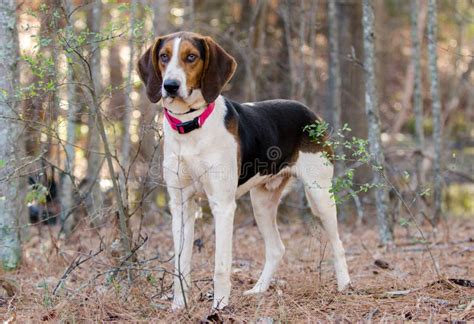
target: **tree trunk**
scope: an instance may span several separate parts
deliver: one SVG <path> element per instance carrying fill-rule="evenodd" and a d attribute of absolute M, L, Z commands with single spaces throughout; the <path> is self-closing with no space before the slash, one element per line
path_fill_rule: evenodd
<path fill-rule="evenodd" d="M 123 137 L 121 155 L 121 160 L 120 162 L 126 174 L 121 177 L 121 185 L 122 195 L 126 206 L 127 206 L 128 196 L 128 186 L 127 184 L 128 180 L 127 175 L 130 167 L 129 158 L 131 151 L 131 143 L 130 128 L 131 116 L 133 108 L 133 104 L 131 96 L 133 90 L 132 85 L 132 74 L 134 66 L 135 49 L 134 40 L 134 32 L 136 20 L 138 1 L 136 0 L 132 0 L 130 6 L 130 32 L 128 45 L 129 47 L 129 56 L 126 81 L 127 83 L 125 89 L 125 109 L 123 117 Z"/>
<path fill-rule="evenodd" d="M 154 33 L 155 37 L 161 36 L 169 32 L 169 14 L 170 12 L 169 1 L 165 0 L 152 0 L 153 18 L 153 25 Z"/>
<path fill-rule="evenodd" d="M 375 196 L 376 204 L 376 212 L 379 225 L 379 233 L 381 242 L 385 244 L 393 241 L 392 233 L 387 214 L 387 201 L 388 199 L 387 190 L 384 184 L 384 173 L 385 161 L 381 143 L 380 132 L 380 124 L 377 93 L 375 75 L 375 67 L 374 24 L 374 14 L 371 0 L 363 0 L 363 33 L 364 55 L 365 83 L 365 103 L 368 125 L 368 136 L 371 154 L 373 158 L 374 167 L 373 178 L 373 182 L 381 187 L 376 188 Z"/>
<path fill-rule="evenodd" d="M 299 37 L 299 54 L 298 67 L 296 72 L 298 76 L 295 81 L 295 99 L 304 103 L 307 104 L 305 97 L 305 92 L 307 80 L 306 66 L 305 59 L 305 49 L 307 36 L 308 24 L 308 6 L 306 0 L 301 0 L 300 4 Z"/>
<path fill-rule="evenodd" d="M 46 119 L 50 112 L 45 108 L 46 104 L 47 91 L 44 90 L 39 87 L 36 95 L 29 95 L 23 102 L 24 106 L 23 113 L 26 126 L 24 134 L 25 147 L 27 156 L 35 157 L 42 153 L 44 149 L 49 150 L 49 147 L 45 148 L 43 143 L 41 141 L 41 130 L 36 123 Z M 48 11 L 39 13 L 39 18 L 42 22 L 39 28 L 38 37 L 48 38 L 49 37 L 54 38 L 50 36 L 51 28 L 50 26 L 53 25 L 53 19 L 48 18 L 52 16 L 52 12 Z M 41 77 L 37 75 L 33 74 L 27 82 L 30 84 L 38 84 L 40 81 L 46 83 L 50 81 L 56 81 L 56 75 L 51 75 L 48 73 L 47 77 L 45 76 Z M 54 46 L 42 46 L 38 44 L 40 49 L 38 52 L 45 55 L 50 51 L 50 55 L 54 55 Z M 47 1 L 47 5 L 53 7 L 55 6 L 54 1 Z M 48 143 L 50 141 L 44 141 Z"/>
<path fill-rule="evenodd" d="M 289 95 L 290 99 L 294 99 L 295 93 L 295 85 L 296 73 L 294 57 L 293 53 L 292 40 L 292 33 L 291 4 L 291 0 L 286 0 L 282 6 L 281 15 L 283 23 L 284 31 L 284 36 L 285 42 L 288 61 L 288 75 L 287 73 L 289 88 Z"/>
<path fill-rule="evenodd" d="M 187 0 L 187 4 L 188 10 L 189 11 L 188 18 L 185 23 L 185 26 L 187 30 L 195 30 L 196 26 L 195 21 L 195 5 L 194 0 Z"/>
<path fill-rule="evenodd" d="M 16 32 L 16 0 L 1 0 L 0 5 L 0 89 L 0 138 L 1 142 L 0 149 L 0 261 L 0 267 L 6 270 L 11 270 L 18 267 L 21 261 L 21 246 L 19 236 L 19 220 L 22 213 L 23 199 L 21 181 L 15 170 L 20 163 L 20 149 L 18 151 L 21 128 L 15 121 L 19 117 L 14 96 L 14 86 L 17 81 L 17 74 L 16 69 L 18 53 L 18 40 Z"/>
<path fill-rule="evenodd" d="M 364 78 L 363 69 L 361 61 L 363 56 L 364 50 L 362 41 L 362 2 L 359 0 L 346 0 L 342 1 L 337 1 L 337 9 L 339 33 L 339 47 L 340 53 L 341 87 L 341 124 L 347 123 L 352 130 L 351 135 L 360 138 L 367 138 L 367 120 L 365 115 L 364 92 Z M 358 183 L 367 183 L 370 179 L 370 169 L 366 166 L 362 166 L 357 169 L 353 180 Z"/>
<path fill-rule="evenodd" d="M 337 11 L 336 0 L 328 0 L 329 42 L 329 104 L 329 109 L 332 113 L 332 119 L 334 130 L 334 134 L 338 134 L 342 127 L 341 122 L 341 80 L 339 58 L 338 30 Z M 344 165 L 344 161 L 336 159 L 335 162 L 335 178 L 343 175 Z M 346 215 L 344 207 L 345 206 L 339 205 L 338 214 L 339 219 L 344 220 L 346 219 Z M 336 156 L 341 157 L 343 154 L 343 150 L 341 145 L 337 145 L 334 149 L 335 149 Z"/>
<path fill-rule="evenodd" d="M 100 56 L 100 47 L 97 41 L 92 41 L 92 48 L 93 54 L 92 58 L 89 83 L 93 86 L 90 92 L 90 118 L 95 121 L 93 127 L 98 131 L 98 138 L 89 138 L 96 142 L 100 137 L 104 150 L 104 154 L 109 176 L 112 183 L 113 192 L 117 211 L 121 250 L 112 252 L 118 252 L 122 257 L 130 258 L 126 261 L 134 262 L 135 258 L 131 253 L 132 237 L 128 224 L 129 216 L 126 204 L 121 194 L 120 185 L 116 178 L 116 173 L 114 169 L 113 157 L 110 145 L 108 141 L 105 125 L 102 116 L 100 97 L 102 93 L 101 81 Z M 101 1 L 96 1 L 93 10 L 91 25 L 92 36 L 97 35 L 100 31 L 102 11 L 102 5 Z M 94 182 L 101 193 L 97 181 Z M 100 171 L 100 163 L 97 170 Z"/>
<path fill-rule="evenodd" d="M 330 60 L 329 69 L 329 107 L 332 114 L 333 124 L 336 134 L 341 128 L 341 80 L 339 58 L 338 30 L 337 13 L 336 0 L 329 0 L 328 5 L 329 35 L 329 62 Z M 336 165 L 336 175 L 341 176 L 341 163 L 337 162 Z M 336 154 L 340 156 L 342 155 L 341 146 L 336 146 Z"/>
<path fill-rule="evenodd" d="M 156 172 L 156 166 L 161 165 L 162 141 L 159 141 L 157 132 L 153 131 L 157 126 L 156 116 L 158 112 L 158 106 L 155 104 L 150 104 L 143 91 L 141 98 L 146 98 L 140 105 L 141 111 L 140 125 L 143 125 L 144 132 L 141 145 L 140 153 L 147 164 L 148 171 L 147 178 L 143 185 L 145 196 L 140 198 L 143 200 L 142 214 L 145 218 L 145 222 L 156 219 L 159 209 L 156 203 L 158 195 L 166 197 L 167 192 L 165 186 L 156 186 L 163 182 L 161 171 Z M 169 15 L 170 11 L 168 1 L 164 0 L 152 1 L 153 15 L 153 30 L 155 37 L 164 35 L 170 32 Z"/>
<path fill-rule="evenodd" d="M 103 205 L 103 199 L 99 183 L 101 169 L 103 161 L 101 154 L 101 142 L 97 140 L 100 136 L 97 123 L 95 110 L 96 106 L 89 109 L 89 132 L 87 164 L 86 178 L 90 192 L 86 204 L 87 211 L 91 219 L 99 219 Z M 99 42 L 95 41 L 95 36 L 101 32 L 102 4 L 102 0 L 95 0 L 89 13 L 89 28 L 92 33 L 90 40 L 91 44 L 90 47 L 93 52 L 91 56 L 91 62 L 92 84 L 96 98 L 102 94 L 102 88 L 101 51 Z"/>
<path fill-rule="evenodd" d="M 411 23 L 412 53 L 411 64 L 414 70 L 413 104 L 413 108 L 415 119 L 415 135 L 416 155 L 415 159 L 416 169 L 417 185 L 416 192 L 418 192 L 424 180 L 422 177 L 423 172 L 422 168 L 424 140 L 423 119 L 423 109 L 422 86 L 421 61 L 421 39 L 420 34 L 422 34 L 423 29 L 420 31 L 418 23 L 420 19 L 418 14 L 420 10 L 420 0 L 412 0 L 411 12 Z"/>
<path fill-rule="evenodd" d="M 432 100 L 433 132 L 434 149 L 435 153 L 433 164 L 434 182 L 434 200 L 433 223 L 436 224 L 439 222 L 441 216 L 442 190 L 443 182 L 442 184 L 441 163 L 442 141 L 441 118 L 441 103 L 439 93 L 439 87 L 437 63 L 437 0 L 428 0 L 428 21 L 427 25 L 428 47 L 428 55 L 430 78 L 431 82 L 430 89 Z"/>
<path fill-rule="evenodd" d="M 255 7 L 255 13 L 253 14 L 253 18 L 249 27 L 248 34 L 252 36 L 249 37 L 249 46 L 250 56 L 245 65 L 246 71 L 246 100 L 251 101 L 257 100 L 258 85 L 257 81 L 260 76 L 261 68 L 260 59 L 264 54 L 264 47 L 266 30 L 265 29 L 266 25 L 265 25 L 267 14 L 267 2 L 263 1 L 258 3 Z"/>
<path fill-rule="evenodd" d="M 124 45 L 118 41 L 112 41 L 110 44 L 108 57 L 109 75 L 109 84 L 113 89 L 110 100 L 109 99 L 107 110 L 107 116 L 115 122 L 122 120 L 124 109 L 125 97 L 125 93 L 123 88 L 125 84 L 124 76 L 126 68 L 120 55 L 120 50 Z M 113 17 L 112 14 L 112 10 L 105 10 L 104 15 L 106 20 L 112 21 Z M 152 3 L 158 2 L 157 0 Z"/>
<path fill-rule="evenodd" d="M 76 124 L 77 100 L 76 95 L 77 91 L 76 86 L 74 83 L 74 55 L 72 52 L 66 54 L 67 62 L 67 101 L 68 105 L 67 118 L 67 128 L 66 143 L 64 144 L 65 152 L 65 164 L 64 168 L 65 174 L 61 182 L 61 193 L 60 197 L 61 205 L 61 218 L 66 235 L 69 235 L 72 231 L 76 224 L 76 219 L 72 211 L 73 205 L 74 205 L 73 194 L 74 187 L 73 178 L 75 155 L 75 132 Z M 74 36 L 72 17 L 69 17 L 70 21 L 67 22 L 67 37 L 70 38 Z M 68 0 L 66 3 L 66 11 L 68 14 L 72 12 L 72 3 Z"/>
<path fill-rule="evenodd" d="M 390 131 L 392 135 L 390 139 L 393 139 L 395 134 L 399 133 L 409 115 L 409 105 L 412 95 L 416 96 L 415 92 L 417 72 L 419 77 L 421 81 L 421 66 L 420 71 L 416 71 L 415 60 L 414 56 L 416 55 L 414 46 L 415 46 L 413 33 L 416 32 L 418 38 L 416 39 L 417 45 L 420 49 L 423 43 L 423 34 L 425 29 L 426 21 L 427 7 L 425 1 L 415 0 L 411 0 L 411 6 L 412 34 L 413 50 L 412 59 L 407 68 L 406 75 L 404 82 L 405 87 L 404 87 L 401 110 L 394 119 L 393 125 Z M 415 24 L 416 28 L 416 31 L 413 30 Z M 420 66 L 421 64 L 421 53 L 420 55 Z"/>
<path fill-rule="evenodd" d="M 311 50 L 311 64 L 309 70 L 309 81 L 308 81 L 311 86 L 311 90 L 309 94 L 309 100 L 310 106 L 314 111 L 318 111 L 318 104 L 319 100 L 317 91 L 318 87 L 317 69 L 316 62 L 317 57 L 316 38 L 316 32 L 317 28 L 316 23 L 316 19 L 319 1 L 317 0 L 312 0 L 310 8 L 309 31 L 309 46 Z"/>

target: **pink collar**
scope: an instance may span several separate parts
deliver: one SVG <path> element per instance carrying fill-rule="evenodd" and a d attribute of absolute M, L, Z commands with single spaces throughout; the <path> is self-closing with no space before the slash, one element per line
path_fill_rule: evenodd
<path fill-rule="evenodd" d="M 200 128 L 204 124 L 206 120 L 211 114 L 215 106 L 215 102 L 212 102 L 206 107 L 202 114 L 187 122 L 183 122 L 173 116 L 172 117 L 167 108 L 164 108 L 164 114 L 169 123 L 171 128 L 182 134 L 188 133 L 196 129 Z"/>

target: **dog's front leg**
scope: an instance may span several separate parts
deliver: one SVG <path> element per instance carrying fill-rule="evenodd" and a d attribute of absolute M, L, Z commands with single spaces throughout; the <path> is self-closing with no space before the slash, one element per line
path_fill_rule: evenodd
<path fill-rule="evenodd" d="M 215 221 L 215 241 L 216 239 L 215 254 L 214 289 L 214 296 L 213 307 L 217 309 L 221 309 L 228 305 L 231 287 L 230 274 L 231 276 L 232 254 L 232 244 L 234 215 L 236 207 L 235 197 L 237 185 L 237 177 L 236 164 L 233 159 L 229 159 L 227 154 L 222 160 L 230 160 L 230 166 L 217 171 L 214 169 L 209 173 L 210 177 L 203 178 L 204 187 Z M 217 157 L 214 161 L 219 160 Z"/>
<path fill-rule="evenodd" d="M 234 215 L 236 206 L 235 199 L 230 200 L 211 201 L 211 206 L 215 221 L 215 235 L 216 239 L 215 256 L 214 287 L 214 297 L 213 308 L 221 309 L 229 304 L 229 299 L 231 287 L 231 283 L 230 279 L 232 260 L 232 247 L 233 227 Z"/>
<path fill-rule="evenodd" d="M 194 239 L 194 234 L 195 212 L 196 211 L 194 199 L 190 198 L 186 201 L 170 198 L 170 208 L 172 212 L 172 224 L 174 247 L 175 274 L 174 281 L 174 296 L 172 308 L 175 310 L 180 309 L 188 305 L 188 292 L 191 286 L 191 265 L 192 251 Z"/>
<path fill-rule="evenodd" d="M 194 238 L 194 228 L 196 208 L 196 204 L 194 198 L 195 191 L 191 181 L 179 173 L 169 172 L 165 171 L 164 173 L 170 198 L 169 205 L 172 216 L 172 226 L 174 246 L 174 260 L 175 264 L 174 279 L 174 296 L 172 308 L 175 310 L 180 309 L 188 305 L 188 299 L 187 301 L 188 292 L 191 286 L 191 261 Z"/>

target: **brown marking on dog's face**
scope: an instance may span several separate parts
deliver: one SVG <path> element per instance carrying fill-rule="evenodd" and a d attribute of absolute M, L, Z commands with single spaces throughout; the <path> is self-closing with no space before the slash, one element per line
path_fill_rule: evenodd
<path fill-rule="evenodd" d="M 184 71 L 186 78 L 186 85 L 188 89 L 196 89 L 200 88 L 200 84 L 203 72 L 204 66 L 204 59 L 202 56 L 201 52 L 204 52 L 198 47 L 199 41 L 196 39 L 183 39 L 180 44 L 179 55 L 180 59 L 179 63 Z"/>
<path fill-rule="evenodd" d="M 165 37 L 157 50 L 157 54 L 156 52 L 157 58 L 157 63 L 158 71 L 162 77 L 165 75 L 166 69 L 167 66 L 173 56 L 173 51 L 175 38 Z"/>
<path fill-rule="evenodd" d="M 178 80 L 181 89 L 173 96 L 183 101 L 196 101 L 191 95 L 195 89 L 201 90 L 202 99 L 209 103 L 215 100 L 225 85 L 229 81 L 236 69 L 235 60 L 216 43 L 211 38 L 188 32 L 180 32 L 160 37 L 154 44 L 142 57 L 139 62 L 139 74 L 147 88 L 147 94 L 152 102 L 156 102 L 162 95 L 167 98 L 168 94 L 162 85 L 169 79 Z M 150 71 L 151 67 L 155 69 L 156 76 Z M 156 89 L 158 81 L 161 85 L 160 89 Z"/>

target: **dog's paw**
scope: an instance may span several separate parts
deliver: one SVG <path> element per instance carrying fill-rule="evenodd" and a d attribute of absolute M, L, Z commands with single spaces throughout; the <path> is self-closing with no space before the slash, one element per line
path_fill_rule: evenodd
<path fill-rule="evenodd" d="M 346 274 L 340 277 L 337 281 L 338 291 L 341 292 L 345 290 L 351 286 L 351 283 L 349 275 L 346 272 Z"/>
<path fill-rule="evenodd" d="M 229 302 L 229 298 L 227 297 L 223 297 L 221 298 L 214 298 L 213 303 L 213 309 L 218 310 L 223 310 L 223 309 L 228 307 Z"/>
<path fill-rule="evenodd" d="M 172 308 L 173 311 L 177 311 L 182 310 L 185 306 L 184 298 L 181 295 L 178 297 L 175 296 L 173 299 Z"/>
<path fill-rule="evenodd" d="M 350 290 L 352 287 L 350 280 L 348 280 L 341 283 L 338 283 L 338 288 L 336 289 L 340 292 L 347 291 L 345 290 Z"/>
<path fill-rule="evenodd" d="M 268 289 L 259 284 L 256 284 L 252 289 L 248 290 L 243 293 L 244 296 L 248 296 L 253 295 L 260 294 L 266 291 Z"/>

